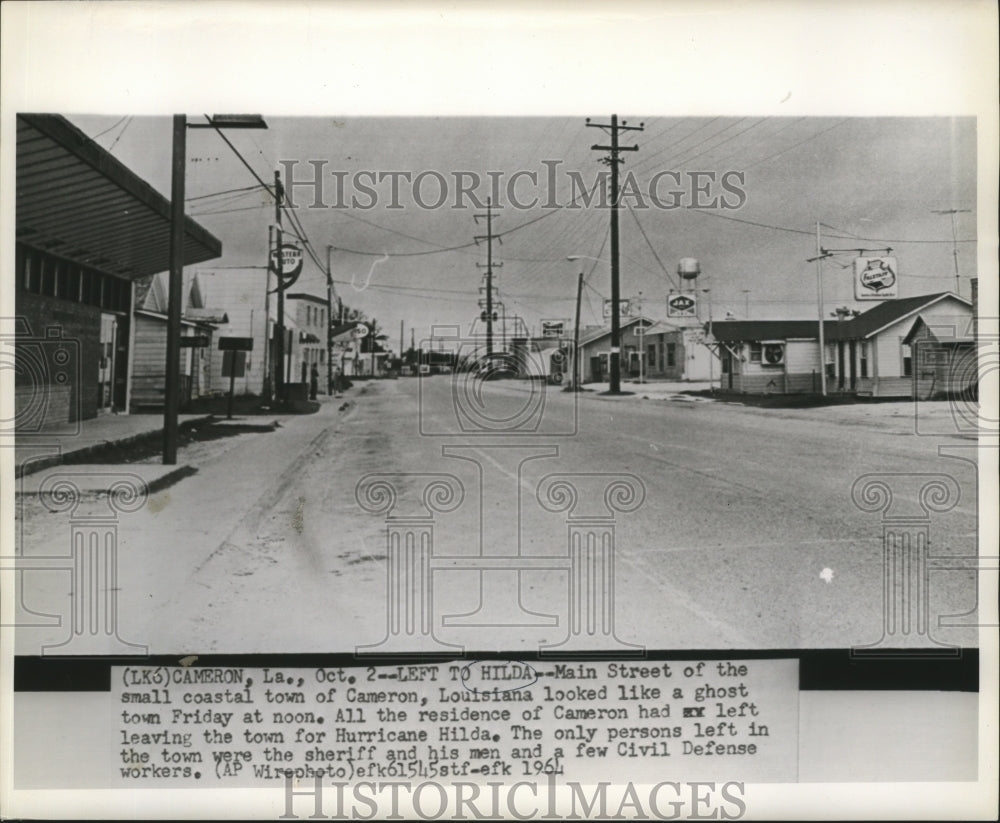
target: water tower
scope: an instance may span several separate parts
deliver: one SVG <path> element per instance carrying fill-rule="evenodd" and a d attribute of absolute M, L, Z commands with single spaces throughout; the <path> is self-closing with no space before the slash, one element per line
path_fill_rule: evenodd
<path fill-rule="evenodd" d="M 683 280 L 690 281 L 695 281 L 701 272 L 699 261 L 694 258 L 686 257 L 679 260 L 677 273 Z M 687 284 L 693 288 L 694 282 Z"/>

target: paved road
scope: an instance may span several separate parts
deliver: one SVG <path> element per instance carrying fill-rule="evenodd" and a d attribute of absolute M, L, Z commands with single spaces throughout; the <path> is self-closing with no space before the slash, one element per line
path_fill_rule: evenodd
<path fill-rule="evenodd" d="M 614 611 L 618 639 L 653 649 L 839 647 L 875 642 L 882 634 L 882 521 L 879 513 L 863 513 L 851 500 L 852 483 L 867 472 L 952 475 L 964 494 L 954 509 L 930 520 L 931 554 L 961 556 L 975 553 L 975 471 L 967 461 L 937 455 L 941 444 L 968 450 L 968 439 L 917 437 L 904 419 L 871 426 L 798 418 L 792 413 L 731 405 L 534 391 L 521 382 L 457 387 L 447 375 L 376 383 L 349 392 L 350 407 L 327 402 L 318 415 L 289 419 L 275 434 L 249 434 L 204 445 L 181 457 L 199 467 L 198 474 L 161 493 L 120 524 L 120 634 L 157 652 L 352 651 L 356 644 L 378 643 L 387 632 L 385 516 L 363 512 L 354 495 L 359 480 L 370 474 L 396 474 L 396 518 L 421 513 L 420 495 L 432 475 L 454 475 L 464 496 L 452 511 L 435 516 L 433 552 L 442 568 L 433 572 L 434 622 L 438 641 L 476 650 L 527 649 L 560 642 L 569 627 L 570 573 L 555 558 L 567 556 L 567 513 L 558 510 L 560 486 L 543 509 L 536 491 L 562 473 L 578 493 L 574 518 L 608 516 L 603 490 L 614 476 L 637 477 L 645 496 L 641 507 L 615 514 Z M 967 571 L 937 571 L 929 575 L 931 617 L 967 612 L 975 607 L 974 575 Z M 24 513 L 26 554 L 66 542 L 67 523 L 31 502 Z M 28 601 L 37 610 L 58 613 L 65 605 L 65 582 L 52 572 L 28 574 Z M 895 480 L 894 514 L 919 511 L 916 485 L 906 478 Z M 33 653 L 65 631 L 53 628 L 19 632 L 18 653 Z M 976 644 L 971 629 L 934 628 L 942 642 Z M 533 433 L 501 431 L 511 421 L 541 421 Z M 508 569 L 475 570 L 481 555 Z"/>

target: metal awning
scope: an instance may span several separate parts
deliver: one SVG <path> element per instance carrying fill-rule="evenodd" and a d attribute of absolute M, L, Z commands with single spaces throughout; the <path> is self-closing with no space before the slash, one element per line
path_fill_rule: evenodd
<path fill-rule="evenodd" d="M 16 237 L 21 241 L 51 253 L 129 280 L 153 274 L 169 269 L 170 201 L 60 115 L 47 114 L 18 114 L 17 119 Z M 184 265 L 193 265 L 221 256 L 222 242 L 190 218 L 185 218 Z"/>

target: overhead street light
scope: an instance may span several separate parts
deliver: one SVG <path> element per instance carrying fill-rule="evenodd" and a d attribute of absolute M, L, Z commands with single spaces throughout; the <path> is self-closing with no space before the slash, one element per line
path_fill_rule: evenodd
<path fill-rule="evenodd" d="M 184 210 L 186 155 L 186 128 L 230 128 L 259 129 L 268 128 L 260 115 L 214 115 L 206 118 L 207 123 L 188 124 L 186 115 L 178 114 L 173 116 L 169 270 L 168 291 L 168 316 L 163 440 L 163 464 L 174 465 L 177 461 L 179 400 L 180 396 L 180 350 L 183 286 L 184 244 Z"/>

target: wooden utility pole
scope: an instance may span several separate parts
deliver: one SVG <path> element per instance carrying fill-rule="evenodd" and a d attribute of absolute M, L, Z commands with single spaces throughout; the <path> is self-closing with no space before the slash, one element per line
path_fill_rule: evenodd
<path fill-rule="evenodd" d="M 642 131 L 644 123 L 637 126 L 628 126 L 624 120 L 619 124 L 617 115 L 612 115 L 610 124 L 591 123 L 588 117 L 586 126 L 604 129 L 611 137 L 611 146 L 593 145 L 592 150 L 611 152 L 600 161 L 611 167 L 611 218 L 610 239 L 611 271 L 611 337 L 609 393 L 614 394 L 620 393 L 620 314 L 619 227 L 618 219 L 619 195 L 618 167 L 622 160 L 618 154 L 623 151 L 637 151 L 639 146 L 619 146 L 619 131 Z"/>
<path fill-rule="evenodd" d="M 487 224 L 487 234 L 474 236 L 477 246 L 480 240 L 487 240 L 486 287 L 486 304 L 485 311 L 486 333 L 486 355 L 488 363 L 492 363 L 493 343 L 493 269 L 502 267 L 504 263 L 494 263 L 492 250 L 494 237 L 492 230 L 492 200 L 488 198 L 486 215 L 478 214 L 473 217 L 478 224 L 478 218 L 486 216 Z M 481 263 L 476 265 L 480 268 L 484 268 Z"/>
<path fill-rule="evenodd" d="M 578 284 L 576 298 L 574 333 L 573 364 L 573 387 L 574 391 L 579 391 L 579 334 L 582 290 L 584 283 L 584 274 L 581 270 L 578 277 Z"/>
<path fill-rule="evenodd" d="M 332 246 L 327 245 L 326 252 L 327 300 L 326 316 L 327 346 L 327 374 L 328 382 L 327 395 L 332 394 L 333 380 L 333 294 L 334 290 L 331 263 L 331 256 Z"/>
<path fill-rule="evenodd" d="M 284 284 L 282 265 L 282 220 L 281 211 L 283 192 L 279 171 L 274 171 L 275 187 L 275 243 L 272 261 L 277 277 L 277 316 L 275 330 L 276 339 L 274 360 L 277 367 L 275 385 L 275 391 L 276 399 L 280 402 L 285 401 L 285 377 L 286 373 L 285 354 Z"/>
<path fill-rule="evenodd" d="M 163 465 L 173 465 L 177 463 L 179 405 L 180 401 L 180 347 L 183 289 L 183 266 L 185 233 L 184 213 L 186 148 L 186 135 L 187 121 L 185 115 L 174 115 L 173 120 L 170 244 L 169 251 L 168 313 L 163 438 Z"/>

